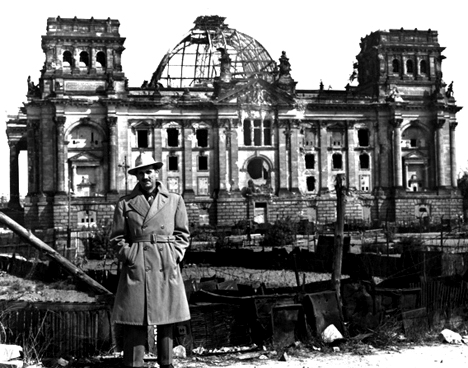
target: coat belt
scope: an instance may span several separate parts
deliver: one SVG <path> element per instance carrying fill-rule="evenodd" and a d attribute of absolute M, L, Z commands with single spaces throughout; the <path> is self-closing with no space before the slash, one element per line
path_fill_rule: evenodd
<path fill-rule="evenodd" d="M 138 237 L 132 238 L 132 243 L 139 242 L 163 243 L 173 241 L 176 239 L 175 236 L 162 235 L 152 234 L 146 234 L 148 235 L 143 235 Z"/>

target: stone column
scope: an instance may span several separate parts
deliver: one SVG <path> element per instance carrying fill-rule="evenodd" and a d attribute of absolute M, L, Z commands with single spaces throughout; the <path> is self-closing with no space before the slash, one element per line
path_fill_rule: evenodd
<path fill-rule="evenodd" d="M 40 119 L 28 119 L 27 132 L 27 141 L 29 154 L 28 155 L 28 167 L 29 171 L 28 180 L 28 195 L 36 194 L 38 190 L 38 158 L 39 154 L 37 151 L 39 147 L 37 139 L 37 130 L 39 125 Z"/>
<path fill-rule="evenodd" d="M 65 151 L 64 126 L 66 120 L 66 116 L 56 116 L 55 118 L 57 142 L 56 141 L 57 153 L 57 175 L 56 190 L 56 194 L 62 195 L 66 195 L 65 186 L 65 162 L 66 164 Z"/>
<path fill-rule="evenodd" d="M 19 151 L 16 142 L 9 141 L 10 151 L 10 199 L 8 204 L 8 208 L 15 209 L 20 209 L 21 207 L 20 203 L 19 184 L 19 166 L 18 159 Z"/>
<path fill-rule="evenodd" d="M 347 158 L 346 162 L 347 170 L 347 182 L 346 186 L 350 189 L 355 189 L 357 180 L 356 177 L 356 153 L 354 149 L 355 147 L 355 132 L 354 125 L 355 125 L 354 121 L 347 121 L 346 124 L 347 128 L 347 132 L 346 136 L 347 140 L 346 144 L 347 150 Z"/>
<path fill-rule="evenodd" d="M 328 144 L 327 123 L 324 121 L 317 122 L 320 134 L 319 135 L 320 144 L 319 142 L 320 150 L 320 160 L 318 161 L 320 166 L 319 168 L 320 172 L 320 192 L 325 193 L 329 191 L 328 184 L 329 167 L 328 162 Z"/>
<path fill-rule="evenodd" d="M 110 149 L 109 156 L 109 192 L 113 193 L 117 193 L 117 188 L 116 184 L 117 180 L 117 154 L 118 150 L 117 127 L 117 116 L 107 116 L 107 122 L 109 133 L 109 146 L 110 144 L 109 151 Z"/>
<path fill-rule="evenodd" d="M 290 158 L 289 163 L 289 168 L 290 168 L 289 172 L 291 187 L 290 191 L 298 193 L 299 192 L 298 177 L 299 172 L 298 168 L 299 152 L 299 138 L 298 136 L 299 132 L 299 128 L 298 124 L 294 124 L 297 122 L 291 122 L 291 129 L 289 149 L 289 154 Z"/>
<path fill-rule="evenodd" d="M 217 153 L 214 158 L 219 173 L 218 177 L 220 181 L 217 183 L 220 192 L 224 192 L 230 187 L 232 178 L 232 174 L 230 170 L 228 170 L 228 150 L 230 149 L 232 136 L 233 132 L 231 127 L 232 123 L 232 119 L 229 120 L 225 119 L 218 119 L 218 132 L 219 138 L 217 144 Z"/>
<path fill-rule="evenodd" d="M 153 122 L 152 126 L 153 132 L 153 154 L 155 161 L 163 162 L 162 161 L 162 121 L 161 119 L 157 119 Z"/>
<path fill-rule="evenodd" d="M 194 196 L 193 181 L 193 170 L 192 147 L 192 139 L 196 133 L 196 130 L 191 121 L 187 120 L 182 123 L 183 135 L 183 162 L 182 166 L 183 174 L 183 195 L 185 199 L 188 196 Z"/>
<path fill-rule="evenodd" d="M 449 126 L 450 128 L 450 146 L 451 168 L 451 186 L 454 188 L 458 187 L 457 182 L 457 172 L 456 151 L 456 145 L 455 130 L 458 124 L 457 122 L 451 122 Z"/>
<path fill-rule="evenodd" d="M 278 121 L 278 162 L 279 190 L 279 194 L 288 192 L 288 161 L 287 148 L 289 144 L 290 132 L 289 125 L 287 121 Z"/>
<path fill-rule="evenodd" d="M 444 158 L 443 130 L 445 123 L 445 119 L 438 118 L 436 122 L 436 135 L 437 165 L 438 187 L 445 187 L 446 185 L 445 175 Z"/>
<path fill-rule="evenodd" d="M 403 187 L 402 167 L 401 144 L 401 125 L 404 119 L 397 118 L 393 119 L 394 133 L 394 140 L 393 144 L 394 148 L 394 187 Z"/>
<path fill-rule="evenodd" d="M 238 173 L 239 143 L 238 127 L 239 122 L 236 118 L 231 121 L 231 137 L 230 142 L 231 146 L 230 153 L 230 157 L 229 170 L 231 182 L 231 191 L 239 191 L 239 171 Z"/>

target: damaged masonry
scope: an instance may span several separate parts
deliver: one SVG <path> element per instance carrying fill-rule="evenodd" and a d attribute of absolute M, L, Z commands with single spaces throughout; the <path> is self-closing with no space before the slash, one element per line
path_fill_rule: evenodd
<path fill-rule="evenodd" d="M 113 294 L 119 267 L 83 272 L 76 265 L 83 257 L 108 257 L 104 232 L 111 220 L 113 204 L 136 184 L 126 173 L 142 150 L 164 164 L 160 177 L 169 190 L 183 194 L 190 219 L 193 240 L 185 261 L 186 291 L 191 304 L 192 321 L 175 326 L 178 343 L 189 355 L 223 348 L 272 346 L 280 350 L 299 341 L 323 341 L 337 335 L 339 340 L 366 335 L 391 319 L 409 337 L 427 329 L 465 322 L 467 301 L 465 228 L 459 221 L 463 202 L 457 186 L 454 138 L 458 107 L 452 90 L 442 79 L 442 51 L 436 31 L 402 30 L 376 31 L 361 39 L 354 75 L 357 86 L 348 84 L 344 90 L 325 89 L 297 90 L 289 58 L 284 51 L 275 62 L 258 41 L 228 26 L 222 16 L 200 16 L 186 36 L 165 57 L 140 87 L 130 87 L 122 66 L 125 39 L 119 35 L 119 20 L 50 18 L 42 42 L 45 59 L 38 84 L 28 80 L 28 97 L 24 108 L 6 123 L 10 147 L 11 199 L 6 213 L 27 229 L 10 253 L 30 259 L 31 240 L 55 262 L 48 263 L 23 261 L 17 257 L 1 257 L 3 270 L 23 275 L 61 275 L 54 267 L 58 261 L 81 287 L 102 295 Z M 6 304 L 0 321 L 8 327 L 7 341 L 14 342 L 31 334 L 46 343 L 44 355 L 85 357 L 119 350 L 119 330 L 109 323 L 111 296 L 98 297 L 94 303 L 33 302 Z M 262 274 L 269 270 L 288 270 L 293 276 L 293 283 L 268 285 L 268 281 L 248 282 L 233 271 L 218 275 L 219 268 L 232 266 Z M 23 205 L 19 202 L 18 153 L 28 151 L 28 194 Z M 341 178 L 347 195 L 341 208 L 335 185 Z M 200 277 L 193 273 L 204 265 L 218 272 Z M 332 280 L 307 280 L 309 274 L 332 274 Z M 406 237 L 391 229 L 415 230 Z M 341 248 L 342 255 L 336 256 L 335 247 Z M 155 345 L 150 345 L 147 353 L 154 353 Z"/>

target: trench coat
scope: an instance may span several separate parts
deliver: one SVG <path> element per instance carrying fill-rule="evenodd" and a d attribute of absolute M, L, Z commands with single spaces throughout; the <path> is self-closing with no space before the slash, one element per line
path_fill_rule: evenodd
<path fill-rule="evenodd" d="M 189 245 L 189 231 L 187 215 L 185 204 L 181 196 L 174 193 L 169 193 L 162 183 L 157 181 L 158 193 L 151 206 L 146 199 L 138 183 L 130 194 L 119 199 L 114 212 L 113 222 L 110 239 L 111 243 L 118 251 L 118 259 L 122 262 L 122 266 L 113 309 L 113 321 L 120 324 L 139 325 L 152 325 L 167 324 L 185 321 L 190 319 L 189 308 L 179 264 L 183 259 L 186 249 Z"/>

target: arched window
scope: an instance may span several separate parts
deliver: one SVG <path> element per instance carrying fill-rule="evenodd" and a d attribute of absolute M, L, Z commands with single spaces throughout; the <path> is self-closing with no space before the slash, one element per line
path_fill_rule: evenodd
<path fill-rule="evenodd" d="M 89 56 L 87 52 L 86 51 L 82 51 L 80 54 L 80 66 L 84 67 L 88 67 L 89 65 Z"/>
<path fill-rule="evenodd" d="M 363 169 L 368 169 L 370 168 L 369 163 L 370 163 L 369 156 L 367 153 L 363 153 L 359 156 L 360 168 Z"/>
<path fill-rule="evenodd" d="M 334 153 L 332 157 L 332 169 L 337 170 L 339 170 L 343 168 L 342 155 L 338 153 Z"/>
<path fill-rule="evenodd" d="M 426 74 L 427 72 L 427 65 L 426 60 L 421 60 L 420 63 L 420 73 L 422 74 Z"/>
<path fill-rule="evenodd" d="M 268 180 L 269 176 L 269 172 L 267 163 L 262 159 L 260 158 L 254 158 L 248 163 L 247 168 L 248 173 L 252 179 L 257 180 L 257 179 L 261 179 Z"/>
<path fill-rule="evenodd" d="M 411 74 L 414 73 L 413 62 L 412 60 L 407 60 L 406 63 L 406 72 L 407 74 Z"/>
<path fill-rule="evenodd" d="M 72 55 L 70 51 L 65 51 L 63 54 L 63 66 L 73 67 L 73 60 Z"/>
<path fill-rule="evenodd" d="M 394 59 L 392 62 L 393 73 L 399 73 L 400 69 L 399 62 L 397 59 Z"/>
<path fill-rule="evenodd" d="M 97 66 L 102 66 L 100 67 L 105 68 L 106 66 L 106 56 L 104 52 L 100 51 L 101 52 L 98 52 L 96 56 L 96 60 L 99 65 Z"/>

